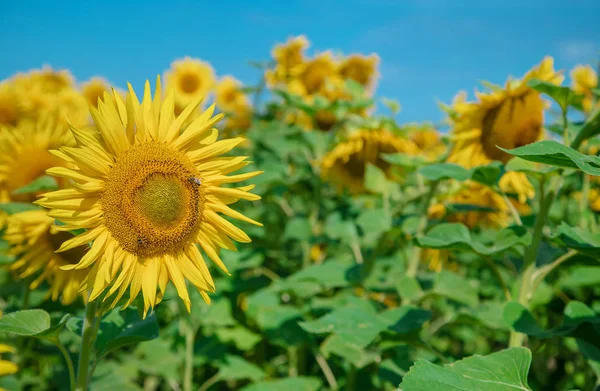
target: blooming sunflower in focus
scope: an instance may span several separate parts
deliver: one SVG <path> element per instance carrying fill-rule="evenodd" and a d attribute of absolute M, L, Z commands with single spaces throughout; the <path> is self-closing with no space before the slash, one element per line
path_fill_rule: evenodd
<path fill-rule="evenodd" d="M 33 210 L 10 215 L 8 220 L 4 238 L 11 246 L 10 254 L 16 256 L 17 260 L 9 267 L 23 279 L 33 276 L 36 278 L 30 284 L 30 289 L 36 289 L 43 281 L 47 281 L 50 287 L 49 295 L 55 302 L 60 298 L 62 305 L 70 305 L 79 295 L 79 288 L 86 274 L 86 270 L 76 270 L 68 271 L 61 269 L 62 266 L 77 264 L 85 253 L 82 247 L 59 253 L 55 253 L 65 241 L 74 237 L 69 232 L 62 232 L 59 227 L 52 227 L 54 219 L 48 216 L 45 210 Z"/>
<path fill-rule="evenodd" d="M 174 61 L 166 75 L 166 89 L 174 91 L 175 105 L 175 109 L 178 114 L 186 107 L 193 102 L 202 97 L 206 97 L 212 90 L 215 84 L 215 76 L 213 68 L 206 62 L 188 57 Z"/>
<path fill-rule="evenodd" d="M 592 89 L 599 87 L 598 86 L 598 76 L 594 70 L 590 65 L 578 65 L 571 71 L 570 75 L 572 82 L 572 89 L 577 93 L 582 94 L 584 97 L 582 104 L 585 113 L 592 111 L 593 95 Z"/>
<path fill-rule="evenodd" d="M 291 37 L 285 44 L 276 45 L 272 51 L 272 56 L 275 61 L 275 68 L 267 71 L 265 75 L 265 79 L 270 87 L 282 82 L 286 82 L 289 78 L 297 73 L 298 67 L 305 62 L 304 52 L 309 45 L 309 43 L 305 36 Z"/>
<path fill-rule="evenodd" d="M 81 89 L 82 93 L 86 100 L 88 105 L 91 106 L 97 107 L 98 100 L 102 98 L 103 94 L 110 91 L 110 87 L 107 81 L 100 77 L 94 77 L 82 84 Z"/>
<path fill-rule="evenodd" d="M 379 57 L 374 54 L 369 56 L 357 55 L 353 55 L 346 57 L 339 67 L 339 74 L 345 79 L 351 79 L 367 88 L 373 88 L 375 84 L 378 74 L 377 69 L 379 61 Z"/>
<path fill-rule="evenodd" d="M 540 64 L 529 71 L 520 80 L 508 79 L 504 88 L 496 87 L 488 93 L 478 93 L 476 102 L 467 102 L 462 95 L 453 105 L 454 116 L 451 121 L 454 146 L 447 161 L 469 168 L 487 164 L 495 159 L 505 163 L 512 157 L 496 147 L 511 149 L 532 143 L 543 137 L 543 125 L 544 111 L 547 105 L 538 92 L 527 85 L 528 80 L 536 79 L 559 85 L 564 77 L 553 69 L 553 59 L 547 56 Z M 504 174 L 512 178 L 501 183 L 501 187 L 508 182 L 512 188 L 503 188 L 504 191 L 515 191 L 522 202 L 533 193 L 533 188 L 524 175 L 512 171 Z"/>
<path fill-rule="evenodd" d="M 391 165 L 383 159 L 382 154 L 401 152 L 414 153 L 416 149 L 411 141 L 397 136 L 386 130 L 364 130 L 351 135 L 347 140 L 340 143 L 325 155 L 321 164 L 323 176 L 329 179 L 340 187 L 346 188 L 353 193 L 360 193 L 365 192 L 364 183 L 366 168 L 368 163 L 372 164 L 384 171 L 389 178 L 394 178 Z"/>
<path fill-rule="evenodd" d="M 208 292 L 214 292 L 215 285 L 197 245 L 223 270 L 228 272 L 219 255 L 220 248 L 235 250 L 233 241 L 250 242 L 249 236 L 222 215 L 261 226 L 228 206 L 240 199 L 255 201 L 261 198 L 249 192 L 254 186 L 221 187 L 254 177 L 262 172 L 228 175 L 250 164 L 245 157 L 221 157 L 242 142 L 242 138 L 217 140 L 218 132 L 214 127 L 223 115 L 213 116 L 214 105 L 196 118 L 182 131 L 182 126 L 202 102 L 198 97 L 178 115 L 174 114 L 175 97 L 172 89 L 162 102 L 159 77 L 153 98 L 147 81 L 141 104 L 130 85 L 125 103 L 117 93 L 106 94 L 97 107 L 90 109 L 97 128 L 93 134 L 71 127 L 78 146 L 60 148 L 60 154 L 73 164 L 74 168 L 59 167 L 48 171 L 51 175 L 74 180 L 73 188 L 45 194 L 37 203 L 51 209 L 51 216 L 66 223 L 61 229 L 86 229 L 87 231 L 63 243 L 58 252 L 67 251 L 94 242 L 78 264 L 62 268 L 79 270 L 91 268 L 80 289 L 90 292 L 89 300 L 95 300 L 105 291 L 103 301 L 113 296 L 112 308 L 129 288 L 128 307 L 141 292 L 144 302 L 144 313 L 161 301 L 168 283 L 172 282 L 188 310 L 191 306 L 186 280 L 197 288 L 205 301 L 209 302 Z"/>
<path fill-rule="evenodd" d="M 4 359 L 0 356 L 0 377 L 10 375 L 16 373 L 18 370 L 18 366 L 12 362 Z M 0 344 L 0 355 L 8 353 L 14 353 L 15 349 L 8 345 L 4 344 Z M 4 389 L 0 387 L 0 391 L 6 391 Z"/>

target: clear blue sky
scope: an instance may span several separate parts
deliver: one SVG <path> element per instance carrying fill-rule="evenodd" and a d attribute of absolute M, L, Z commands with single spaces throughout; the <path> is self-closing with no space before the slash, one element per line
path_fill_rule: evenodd
<path fill-rule="evenodd" d="M 232 74 L 247 83 L 254 83 L 260 75 L 247 65 L 248 60 L 266 60 L 274 43 L 284 41 L 291 35 L 305 34 L 312 43 L 311 50 L 339 49 L 345 53 L 377 53 L 382 58 L 378 95 L 399 99 L 404 109 L 397 118 L 401 121 L 438 120 L 442 118 L 435 99 L 447 102 L 462 88 L 471 92 L 481 79 L 501 84 L 509 73 L 519 76 L 547 55 L 555 56 L 557 68 L 567 69 L 580 62 L 595 63 L 600 59 L 600 0 L 487 0 L 382 0 L 308 1 L 262 0 L 165 2 L 149 1 L 0 1 L 0 45 L 3 53 L 0 62 L 0 80 L 19 71 L 48 64 L 56 68 L 69 68 L 79 81 L 99 74 L 121 88 L 129 80 L 136 86 L 164 71 L 174 59 L 187 55 L 209 60 L 219 75 Z"/>

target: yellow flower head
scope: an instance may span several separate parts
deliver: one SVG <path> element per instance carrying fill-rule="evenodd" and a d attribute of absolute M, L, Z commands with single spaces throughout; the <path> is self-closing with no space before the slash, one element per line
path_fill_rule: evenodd
<path fill-rule="evenodd" d="M 56 94 L 65 89 L 69 89 L 74 87 L 74 78 L 68 70 L 55 70 L 48 66 L 45 66 L 41 69 L 33 70 L 25 74 L 18 74 L 15 78 L 15 82 L 20 86 L 30 90 L 36 90 L 43 93 L 50 94 Z"/>
<path fill-rule="evenodd" d="M 538 92 L 527 86 L 527 82 L 532 79 L 537 79 L 548 82 L 558 84 L 563 80 L 562 75 L 553 69 L 553 61 L 552 57 L 546 57 L 540 64 L 526 73 L 521 80 L 508 80 L 504 88 L 494 87 L 490 93 L 478 93 L 476 102 L 466 102 L 462 94 L 455 102 L 452 108 L 456 116 L 451 120 L 454 145 L 450 155 L 448 161 L 468 168 L 487 164 L 495 159 L 505 163 L 510 159 L 510 155 L 497 148 L 497 146 L 510 149 L 529 144 L 538 140 L 544 135 L 542 130 L 544 111 L 547 105 Z M 521 187 L 530 187 L 528 182 Z"/>
<path fill-rule="evenodd" d="M 241 89 L 242 85 L 240 81 L 231 76 L 225 76 L 218 83 L 215 90 L 215 102 L 218 108 L 227 112 L 231 112 L 241 107 L 250 106 L 249 100 L 246 94 Z"/>
<path fill-rule="evenodd" d="M 13 84 L 9 82 L 2 82 L 0 85 L 0 126 L 15 126 L 21 118 L 22 111 L 19 105 L 20 99 L 17 90 Z"/>
<path fill-rule="evenodd" d="M 318 93 L 322 93 L 326 89 L 328 80 L 334 80 L 337 76 L 337 66 L 331 53 L 329 52 L 324 52 L 304 64 L 303 68 L 298 77 L 298 81 L 302 84 L 304 94 L 311 95 Z"/>
<path fill-rule="evenodd" d="M 0 377 L 10 375 L 16 373 L 18 370 L 18 366 L 12 362 L 5 360 L 0 357 Z M 15 349 L 8 345 L 0 344 L 0 355 L 7 353 L 14 353 Z"/>
<path fill-rule="evenodd" d="M 379 63 L 379 57 L 374 54 L 367 56 L 356 54 L 357 55 L 352 55 L 344 59 L 339 68 L 340 75 L 345 79 L 351 79 L 364 86 L 371 89 L 374 85 L 378 76 L 377 68 Z"/>
<path fill-rule="evenodd" d="M 166 86 L 167 90 L 173 90 L 174 94 L 176 110 L 180 113 L 183 109 L 193 102 L 200 98 L 205 97 L 213 90 L 215 83 L 215 76 L 214 71 L 209 63 L 196 59 L 186 57 L 172 62 L 170 70 L 166 74 Z"/>
<path fill-rule="evenodd" d="M 100 77 L 94 77 L 82 84 L 81 89 L 83 95 L 86 100 L 88 105 L 91 106 L 97 107 L 98 101 L 100 99 L 103 97 L 104 92 L 110 92 L 111 89 L 108 82 L 104 79 Z"/>
<path fill-rule="evenodd" d="M 584 95 L 583 106 L 585 112 L 589 112 L 592 108 L 593 96 L 592 89 L 597 88 L 598 86 L 598 76 L 593 68 L 589 65 L 578 65 L 571 71 L 570 75 L 572 83 L 572 89 L 577 93 Z"/>
<path fill-rule="evenodd" d="M 421 262 L 427 265 L 430 271 L 439 272 L 443 269 L 448 268 L 454 270 L 456 269 L 456 265 L 450 262 L 450 258 L 451 252 L 448 250 L 441 250 L 428 248 L 424 248 L 421 252 Z"/>
<path fill-rule="evenodd" d="M 186 284 L 187 279 L 196 287 L 205 300 L 209 302 L 208 292 L 215 292 L 215 285 L 197 245 L 223 270 L 228 272 L 219 255 L 220 248 L 235 249 L 233 241 L 250 242 L 249 236 L 220 214 L 257 225 L 261 224 L 228 207 L 239 199 L 255 201 L 261 198 L 249 192 L 254 186 L 224 187 L 256 176 L 261 172 L 228 175 L 250 164 L 245 157 L 223 156 L 245 139 L 241 138 L 217 140 L 218 132 L 214 126 L 224 115 L 213 116 L 214 104 L 182 130 L 183 125 L 200 104 L 203 98 L 197 98 L 178 115 L 174 114 L 175 97 L 172 89 L 162 101 L 159 77 L 153 98 L 150 89 L 150 83 L 146 82 L 143 99 L 141 103 L 130 85 L 125 103 L 118 94 L 106 95 L 98 107 L 90 109 L 97 128 L 93 133 L 70 127 L 78 146 L 60 148 L 60 154 L 75 167 L 50 169 L 49 174 L 74 180 L 74 188 L 48 193 L 36 203 L 51 209 L 51 215 L 67 224 L 62 229 L 84 229 L 88 231 L 64 242 L 58 252 L 67 251 L 93 241 L 92 246 L 76 265 L 62 268 L 79 270 L 91 268 L 81 287 L 81 291 L 91 291 L 89 300 L 95 300 L 105 291 L 104 301 L 114 296 L 111 306 L 115 305 L 129 288 L 129 299 L 125 305 L 129 306 L 141 291 L 145 313 L 162 300 L 168 281 L 172 282 L 188 310 L 191 304 Z"/>
<path fill-rule="evenodd" d="M 285 82 L 287 78 L 294 74 L 297 67 L 303 64 L 305 60 L 304 56 L 304 52 L 309 45 L 308 40 L 303 35 L 291 38 L 284 44 L 277 44 L 271 52 L 276 64 L 274 69 L 270 70 L 266 73 L 266 78 L 269 85 L 274 85 L 280 82 Z"/>
<path fill-rule="evenodd" d="M 36 277 L 30 284 L 30 289 L 36 289 L 42 282 L 47 281 L 50 287 L 49 295 L 55 302 L 60 298 L 62 305 L 69 305 L 79 297 L 79 287 L 86 275 L 86 270 L 74 270 L 66 271 L 60 267 L 76 264 L 85 253 L 82 247 L 59 253 L 55 253 L 65 241 L 74 237 L 60 228 L 52 228 L 54 219 L 48 216 L 45 210 L 32 210 L 11 215 L 8 219 L 7 228 L 3 237 L 12 247 L 10 253 L 18 258 L 10 267 L 16 271 L 20 278 Z"/>
<path fill-rule="evenodd" d="M 351 135 L 347 140 L 340 143 L 323 158 L 322 165 L 322 174 L 340 187 L 349 189 L 352 193 L 361 193 L 365 191 L 364 182 L 367 163 L 373 164 L 384 171 L 389 178 L 394 179 L 390 164 L 383 160 L 382 154 L 399 152 L 414 153 L 416 148 L 413 143 L 386 130 L 364 130 Z"/>
<path fill-rule="evenodd" d="M 57 165 L 66 165 L 67 163 L 49 150 L 58 148 L 65 145 L 73 145 L 74 141 L 67 127 L 54 117 L 46 117 L 35 122 L 31 121 L 23 121 L 16 127 L 8 127 L 0 128 L 0 202 L 20 201 L 25 202 L 31 202 L 35 200 L 35 194 L 14 194 L 13 192 L 23 187 L 44 174 L 47 169 Z"/>
<path fill-rule="evenodd" d="M 410 124 L 406 127 L 409 133 L 409 139 L 414 142 L 414 143 L 418 149 L 418 154 L 432 160 L 441 157 L 446 151 L 446 146 L 442 140 L 439 132 L 434 128 L 429 125 Z"/>

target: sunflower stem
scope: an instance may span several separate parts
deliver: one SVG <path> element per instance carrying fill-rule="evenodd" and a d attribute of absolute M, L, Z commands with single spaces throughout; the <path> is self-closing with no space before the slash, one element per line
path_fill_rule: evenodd
<path fill-rule="evenodd" d="M 430 184 L 429 190 L 425 196 L 419 210 L 420 221 L 417 230 L 415 237 L 419 237 L 424 233 L 427 226 L 428 218 L 428 210 L 438 185 L 439 181 L 435 181 Z M 417 274 L 419 264 L 422 250 L 419 246 L 415 246 L 408 264 L 407 271 L 407 275 L 410 277 L 415 277 Z"/>
<path fill-rule="evenodd" d="M 75 389 L 78 391 L 86 391 L 88 387 L 90 371 L 90 361 L 95 340 L 94 326 L 95 326 L 97 315 L 98 301 L 88 301 L 85 308 L 85 313 L 82 332 L 81 348 L 79 358 L 77 374 L 77 380 Z"/>
<path fill-rule="evenodd" d="M 186 323 L 185 344 L 185 361 L 184 376 L 183 391 L 192 391 L 193 387 L 193 368 L 194 350 L 196 330 L 191 323 L 191 319 L 188 318 Z"/>
<path fill-rule="evenodd" d="M 71 391 L 75 390 L 75 380 L 76 382 L 74 367 L 73 362 L 69 353 L 64 346 L 61 341 L 57 338 L 55 344 L 63 356 L 65 360 L 67 367 L 69 375 L 69 382 Z"/>
<path fill-rule="evenodd" d="M 523 271 L 518 296 L 518 302 L 524 306 L 527 307 L 534 292 L 534 278 L 536 270 L 536 257 L 542 240 L 543 230 L 550 208 L 554 199 L 560 188 L 561 182 L 556 182 L 554 187 L 546 195 L 545 188 L 545 181 L 541 180 L 540 185 L 539 211 L 535 220 L 532 237 L 532 241 L 525 251 L 523 265 Z M 525 334 L 511 330 L 509 341 L 509 347 L 518 347 L 522 346 L 525 338 Z"/>

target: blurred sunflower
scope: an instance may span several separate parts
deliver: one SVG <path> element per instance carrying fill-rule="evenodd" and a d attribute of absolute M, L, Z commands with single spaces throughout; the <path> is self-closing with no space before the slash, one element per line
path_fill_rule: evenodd
<path fill-rule="evenodd" d="M 16 373 L 18 370 L 18 366 L 12 362 L 4 359 L 0 356 L 0 377 L 10 375 Z M 8 345 L 4 344 L 0 344 L 0 355 L 8 353 L 14 353 L 15 349 Z M 0 387 L 0 391 L 6 391 L 4 389 Z"/>
<path fill-rule="evenodd" d="M 417 150 L 411 141 L 397 136 L 386 130 L 364 130 L 355 133 L 339 144 L 326 154 L 321 164 L 323 176 L 329 179 L 341 188 L 346 188 L 353 193 L 360 193 L 365 192 L 364 183 L 366 168 L 368 163 L 372 164 L 383 170 L 390 179 L 394 179 L 391 165 L 383 159 L 382 154 L 400 152 L 413 153 Z"/>
<path fill-rule="evenodd" d="M 2 82 L 0 85 L 0 126 L 15 126 L 21 117 L 21 111 L 19 104 L 19 97 L 15 87 L 10 82 Z"/>
<path fill-rule="evenodd" d="M 341 80 L 337 72 L 337 66 L 331 52 L 324 52 L 304 64 L 296 79 L 290 82 L 290 91 L 302 96 L 311 95 L 319 93 L 324 93 L 327 87 L 327 81 L 334 83 L 336 78 Z"/>
<path fill-rule="evenodd" d="M 108 82 L 104 79 L 100 77 L 94 77 L 81 85 L 81 91 L 89 106 L 97 107 L 98 101 L 100 99 L 103 97 L 104 92 L 110 92 L 110 87 Z"/>
<path fill-rule="evenodd" d="M 198 97 L 177 116 L 174 112 L 174 95 L 171 89 L 163 103 L 161 96 L 160 77 L 153 98 L 147 81 L 141 105 L 130 85 L 126 104 L 118 94 L 104 96 L 97 109 L 90 109 L 97 128 L 93 134 L 71 127 L 78 146 L 60 148 L 60 154 L 76 168 L 54 168 L 47 173 L 75 181 L 74 188 L 45 194 L 37 203 L 52 209 L 51 215 L 67 224 L 60 229 L 88 229 L 85 233 L 63 243 L 58 252 L 67 251 L 94 241 L 78 264 L 62 268 L 79 270 L 92 267 L 81 286 L 81 291 L 91 290 L 89 300 L 94 300 L 107 290 L 104 300 L 116 293 L 111 306 L 115 306 L 128 288 L 130 292 L 127 307 L 142 292 L 145 313 L 161 301 L 169 281 L 173 282 L 188 311 L 191 305 L 186 283 L 186 278 L 197 288 L 205 301 L 209 302 L 208 292 L 214 292 L 215 285 L 197 245 L 223 270 L 228 272 L 219 255 L 220 248 L 235 249 L 233 241 L 250 242 L 249 236 L 219 214 L 261 226 L 228 206 L 240 199 L 259 200 L 259 196 L 249 193 L 253 186 L 225 187 L 220 185 L 239 182 L 259 175 L 259 171 L 228 176 L 247 165 L 246 157 L 220 157 L 242 142 L 243 138 L 217 140 L 218 132 L 214 127 L 223 115 L 213 116 L 214 104 L 182 131 L 182 126 L 203 99 Z"/>
<path fill-rule="evenodd" d="M 66 127 L 54 117 L 46 117 L 36 122 L 30 121 L 23 121 L 16 127 L 8 127 L 0 128 L 0 202 L 18 201 L 23 202 L 31 202 L 35 200 L 36 194 L 15 194 L 14 191 L 18 190 L 44 174 L 47 169 L 59 165 L 68 165 L 64 161 L 49 150 L 58 148 L 62 146 L 74 144 L 74 140 Z M 0 212 L 0 228 L 6 215 Z"/>
<path fill-rule="evenodd" d="M 296 75 L 299 66 L 303 64 L 305 60 L 304 56 L 304 52 L 309 45 L 309 43 L 305 36 L 291 37 L 285 44 L 277 44 L 272 51 L 272 56 L 275 61 L 275 68 L 268 70 L 265 74 L 265 78 L 268 85 L 272 87 L 278 84 L 287 82 L 290 77 Z"/>
<path fill-rule="evenodd" d="M 538 92 L 527 85 L 528 80 L 537 79 L 559 85 L 564 77 L 553 69 L 553 59 L 547 56 L 540 64 L 526 73 L 521 80 L 508 79 L 504 88 L 495 85 L 489 93 L 478 93 L 476 102 L 466 102 L 463 94 L 456 98 L 452 108 L 453 114 L 451 121 L 454 145 L 447 161 L 469 168 L 487 164 L 495 159 L 505 163 L 510 159 L 510 155 L 497 148 L 497 146 L 510 149 L 532 143 L 543 137 L 543 115 L 547 105 Z M 514 177 L 500 184 L 512 183 L 512 189 L 504 188 L 503 191 L 520 190 L 518 194 L 521 200 L 527 198 L 533 191 L 526 177 L 509 171 L 505 175 Z"/>
<path fill-rule="evenodd" d="M 377 68 L 379 63 L 379 58 L 377 55 L 373 54 L 369 56 L 365 56 L 358 54 L 347 56 L 339 66 L 339 72 L 342 78 L 353 80 L 365 87 L 371 89 L 374 87 L 378 76 Z"/>
<path fill-rule="evenodd" d="M 166 85 L 167 91 L 173 90 L 175 101 L 175 108 L 176 114 L 180 114 L 189 104 L 200 98 L 206 98 L 215 86 L 215 76 L 214 71 L 209 63 L 196 59 L 186 57 L 172 62 L 170 70 L 166 74 Z"/>
<path fill-rule="evenodd" d="M 584 97 L 583 104 L 584 112 L 588 113 L 592 110 L 593 98 L 592 88 L 593 89 L 598 87 L 598 76 L 594 70 L 590 65 L 576 65 L 570 73 L 572 84 L 572 88 L 575 92 L 583 95 Z"/>
<path fill-rule="evenodd" d="M 591 209 L 595 212 L 600 212 L 600 189 L 594 188 L 589 191 L 588 196 L 588 202 Z"/>
<path fill-rule="evenodd" d="M 243 92 L 241 82 L 231 76 L 225 76 L 220 80 L 215 89 L 215 102 L 218 108 L 230 114 L 225 118 L 225 130 L 245 130 L 249 128 L 251 124 L 252 114 L 252 108 L 248 96 Z"/>
<path fill-rule="evenodd" d="M 69 232 L 62 232 L 59 227 L 52 227 L 54 219 L 48 216 L 45 210 L 32 210 L 11 215 L 8 219 L 4 239 L 12 246 L 9 252 L 18 259 L 9 267 L 18 273 L 19 277 L 23 279 L 33 276 L 37 276 L 30 284 L 30 289 L 36 289 L 42 282 L 47 281 L 50 287 L 49 295 L 53 301 L 60 300 L 63 305 L 69 305 L 79 297 L 79 288 L 88 271 L 82 270 L 67 271 L 60 268 L 63 266 L 76 264 L 86 254 L 82 247 L 59 253 L 55 253 L 65 241 L 74 237 Z"/>
<path fill-rule="evenodd" d="M 37 89 L 43 93 L 56 94 L 64 89 L 73 88 L 75 83 L 73 76 L 68 70 L 55 70 L 49 66 L 45 66 L 41 69 L 31 71 L 27 74 L 18 74 L 15 81 L 25 87 L 32 89 Z"/>
<path fill-rule="evenodd" d="M 451 252 L 448 250 L 442 250 L 427 248 L 423 248 L 420 255 L 422 263 L 427 265 L 430 271 L 439 272 L 443 269 L 447 269 L 456 270 L 456 264 L 450 262 L 450 258 Z"/>
<path fill-rule="evenodd" d="M 447 148 L 443 141 L 439 132 L 428 125 L 423 125 L 409 124 L 407 127 L 408 135 L 409 139 L 414 142 L 414 143 L 418 149 L 418 154 L 423 156 L 430 160 L 437 159 L 445 153 Z"/>

